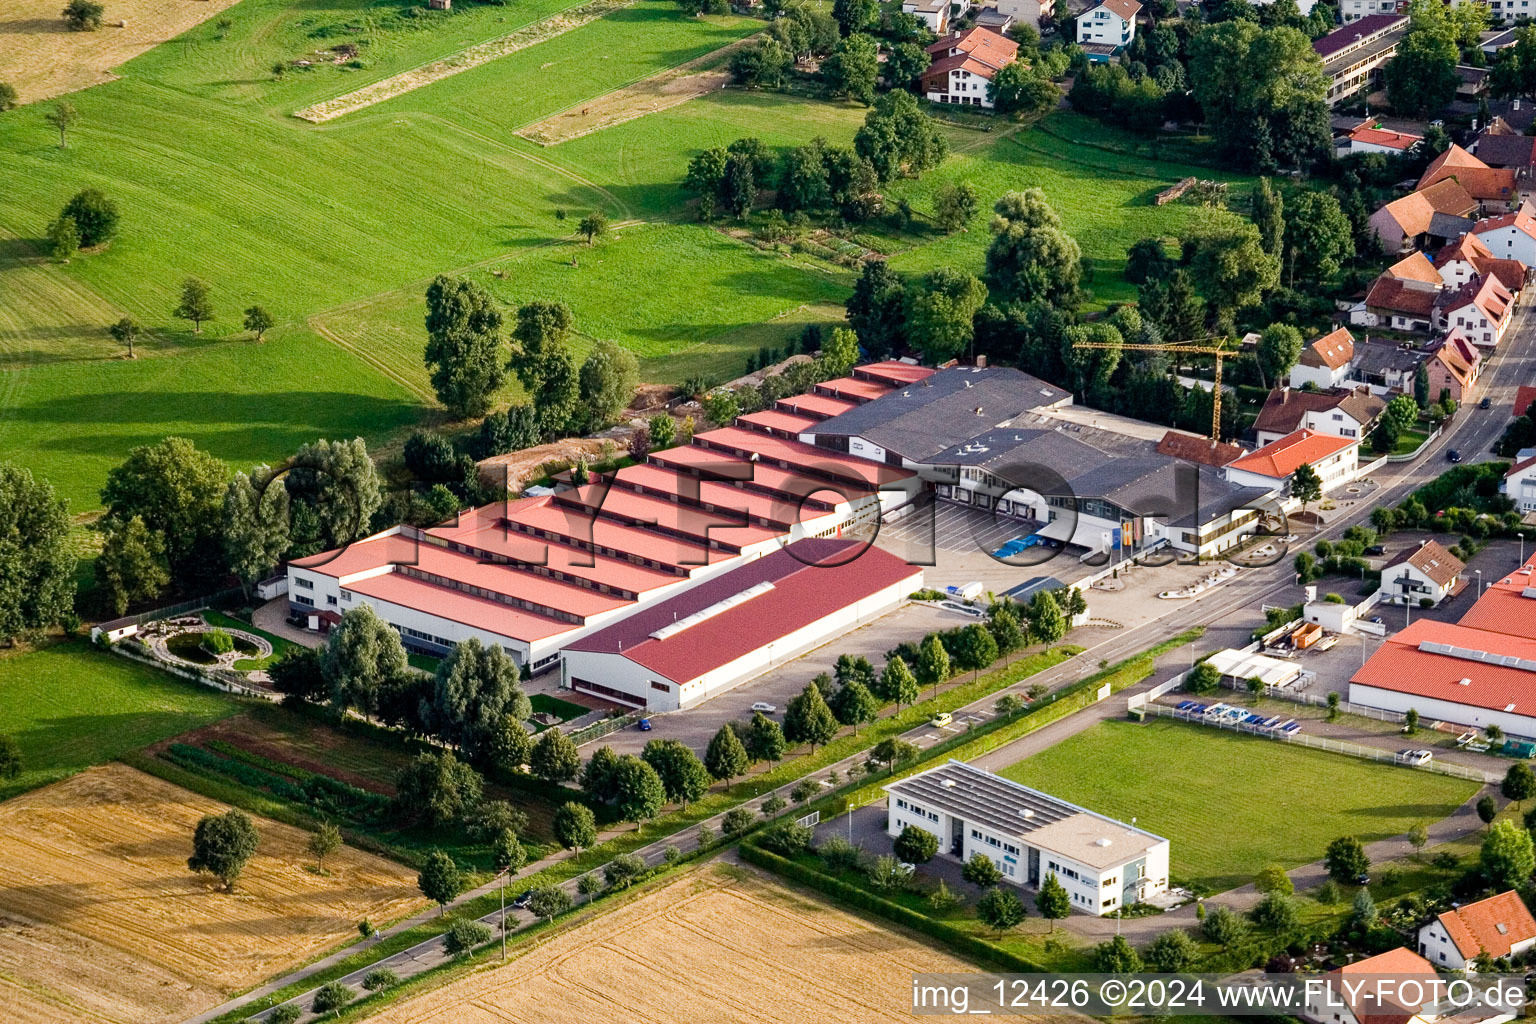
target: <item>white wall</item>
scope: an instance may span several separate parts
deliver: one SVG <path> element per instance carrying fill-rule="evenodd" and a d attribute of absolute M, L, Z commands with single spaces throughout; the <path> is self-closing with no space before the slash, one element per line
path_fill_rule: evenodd
<path fill-rule="evenodd" d="M 1497 724 L 1507 735 L 1528 738 L 1536 738 L 1536 717 L 1487 709 L 1475 706 L 1419 696 L 1351 682 L 1347 699 L 1352 703 L 1403 713 L 1410 708 L 1416 708 L 1423 721 L 1439 720 L 1484 730 L 1488 724 Z M 1476 664 L 1468 663 L 1468 672 L 1476 672 Z"/>
<path fill-rule="evenodd" d="M 1536 265 L 1536 238 L 1515 226 L 1511 225 L 1477 234 L 1478 238 L 1490 251 L 1494 257 L 1517 259 L 1529 266 Z"/>
<path fill-rule="evenodd" d="M 1128 22 L 1117 14 L 1101 7 L 1086 12 L 1077 19 L 1077 43 L 1097 43 L 1115 46 L 1128 45 L 1134 38 L 1134 22 Z"/>
<path fill-rule="evenodd" d="M 922 569 L 914 567 L 912 575 L 867 597 L 750 652 L 692 680 L 676 681 L 668 679 L 619 654 L 566 650 L 561 658 L 561 686 L 571 688 L 576 677 L 623 691 L 650 710 L 659 712 L 686 709 L 789 661 L 851 629 L 898 607 L 913 591 L 923 588 Z M 654 687 L 653 683 L 666 687 L 665 691 Z"/>

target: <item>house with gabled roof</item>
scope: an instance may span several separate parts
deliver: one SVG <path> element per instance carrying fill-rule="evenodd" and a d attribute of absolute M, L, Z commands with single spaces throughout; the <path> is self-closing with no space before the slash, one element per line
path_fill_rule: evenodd
<path fill-rule="evenodd" d="M 1484 954 L 1495 959 L 1515 957 L 1536 945 L 1536 922 L 1516 891 L 1510 890 L 1494 896 L 1447 911 L 1419 929 L 1418 937 L 1419 953 L 1439 969 L 1475 971 L 1478 958 Z"/>
<path fill-rule="evenodd" d="M 1492 256 L 1517 260 L 1529 267 L 1536 266 L 1536 210 L 1530 203 L 1524 203 L 1513 212 L 1480 220 L 1473 226 L 1472 231 Z"/>
<path fill-rule="evenodd" d="M 1372 327 L 1377 326 L 1412 332 L 1427 331 L 1433 325 L 1436 303 L 1445 286 L 1438 272 L 1423 253 L 1415 252 L 1387 269 L 1373 283 L 1363 303 L 1350 310 L 1351 324 Z"/>
<path fill-rule="evenodd" d="M 1516 1016 L 1498 1006 L 1487 1008 L 1446 1008 L 1436 1005 L 1439 991 L 1435 966 L 1407 948 L 1399 948 L 1335 968 L 1324 977 L 1325 985 L 1306 987 L 1306 1008 L 1300 1015 L 1304 1019 L 1322 1024 L 1434 1024 L 1444 1021 L 1460 1024 L 1503 1024 Z M 1372 979 L 1391 978 L 1392 984 L 1378 985 Z M 1422 984 L 1408 985 L 1402 983 L 1420 980 Z"/>
<path fill-rule="evenodd" d="M 1425 599 L 1435 605 L 1460 592 L 1466 584 L 1462 576 L 1467 565 L 1436 541 L 1423 540 L 1418 546 L 1405 549 L 1387 563 L 1382 570 L 1381 588 L 1394 603 L 1420 605 Z"/>
<path fill-rule="evenodd" d="M 1077 17 L 1076 42 L 1081 45 L 1091 44 L 1118 49 L 1129 45 L 1134 40 L 1137 17 L 1143 6 L 1136 0 L 1102 0 Z"/>
<path fill-rule="evenodd" d="M 1363 153 L 1379 153 L 1396 156 L 1404 155 L 1416 149 L 1423 141 L 1423 136 L 1381 128 L 1377 119 L 1371 118 L 1354 128 L 1338 142 L 1336 148 L 1340 156 Z"/>
<path fill-rule="evenodd" d="M 1214 468 L 1223 467 L 1245 454 L 1245 449 L 1237 444 L 1215 441 L 1203 436 L 1189 434 L 1175 430 L 1169 430 L 1158 444 L 1156 450 L 1158 454 Z"/>
<path fill-rule="evenodd" d="M 1528 136 L 1509 130 L 1496 119 L 1494 124 L 1500 126 L 1497 131 L 1492 127 L 1478 135 L 1469 147 L 1473 155 L 1491 167 L 1506 167 L 1519 169 L 1536 165 L 1536 137 Z"/>
<path fill-rule="evenodd" d="M 1471 342 L 1483 348 L 1493 348 L 1498 344 L 1511 321 L 1515 303 L 1514 295 L 1501 284 L 1497 278 L 1491 275 L 1473 277 L 1458 289 L 1444 291 L 1436 299 L 1433 324 L 1439 330 L 1462 328 Z"/>
<path fill-rule="evenodd" d="M 999 33 L 979 26 L 941 38 L 925 49 L 933 61 L 921 76 L 922 90 L 927 99 L 934 102 L 993 107 L 990 84 L 996 73 L 1016 58 L 1018 44 Z"/>
<path fill-rule="evenodd" d="M 1431 399 L 1437 400 L 1443 393 L 1462 406 L 1474 398 L 1483 364 L 1481 351 L 1470 340 L 1465 328 L 1455 327 L 1429 349 L 1425 365 Z"/>
<path fill-rule="evenodd" d="M 1443 247 L 1433 255 L 1432 260 L 1446 286 L 1454 288 L 1462 286 L 1475 275 L 1492 275 L 1513 294 L 1518 295 L 1525 285 L 1529 272 L 1529 267 L 1517 259 L 1495 257 L 1477 234 L 1469 232 L 1456 241 Z"/>
<path fill-rule="evenodd" d="M 1516 168 L 1492 168 L 1460 146 L 1453 144 L 1430 163 L 1419 180 L 1416 190 L 1421 190 L 1446 179 L 1456 179 L 1478 203 L 1481 214 L 1490 215 L 1512 211 L 1520 205 Z"/>
<path fill-rule="evenodd" d="M 1456 179 L 1448 178 L 1385 204 L 1371 216 L 1369 223 L 1387 253 L 1399 253 L 1422 247 L 1434 240 L 1449 241 L 1441 234 L 1460 228 L 1453 237 L 1458 237 L 1472 226 L 1479 209 L 1478 203 Z M 1438 217 L 1444 226 L 1436 225 Z"/>
<path fill-rule="evenodd" d="M 1301 388 L 1310 385 L 1322 389 L 1338 386 L 1344 383 L 1349 377 L 1355 351 L 1354 337 L 1346 327 L 1340 327 L 1309 342 L 1290 371 L 1289 380 L 1292 387 Z"/>
<path fill-rule="evenodd" d="M 1510 468 L 1501 482 L 1500 491 L 1509 498 L 1521 513 L 1536 512 L 1536 453 L 1517 460 Z"/>
<path fill-rule="evenodd" d="M 956 18 L 964 17 L 974 6 L 967 0 L 960 0 L 957 4 L 947 0 L 903 0 L 901 9 L 904 13 L 913 14 L 937 35 L 949 31 L 952 16 Z"/>
<path fill-rule="evenodd" d="M 1355 388 L 1335 388 L 1319 391 L 1280 387 L 1270 392 L 1254 423 L 1255 438 L 1260 445 L 1268 444 L 1301 429 L 1358 439 L 1366 436 L 1374 428 L 1387 403 L 1363 385 Z"/>

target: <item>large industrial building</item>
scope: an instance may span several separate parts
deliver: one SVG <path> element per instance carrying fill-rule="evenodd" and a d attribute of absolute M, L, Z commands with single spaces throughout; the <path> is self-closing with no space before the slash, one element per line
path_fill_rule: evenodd
<path fill-rule="evenodd" d="M 823 644 L 845 632 L 892 610 L 923 585 L 923 571 L 884 551 L 853 540 L 803 539 L 638 611 L 565 647 L 562 663 L 562 685 L 620 703 L 659 712 L 689 707 Z"/>
<path fill-rule="evenodd" d="M 886 786 L 888 834 L 894 837 L 910 825 L 937 836 L 940 855 L 966 862 L 979 853 L 995 861 L 1005 880 L 1019 886 L 1038 887 L 1047 875 L 1054 875 L 1070 895 L 1074 910 L 1099 916 L 1167 891 L 1170 843 L 1161 837 L 954 759 L 942 765 Z"/>
<path fill-rule="evenodd" d="M 1414 708 L 1425 721 L 1437 720 L 1480 729 L 1495 724 L 1508 735 L 1536 739 L 1536 581 L 1532 581 L 1535 558 L 1513 573 L 1493 583 L 1456 624 L 1420 618 L 1387 639 L 1350 680 L 1350 702 L 1401 712 Z"/>

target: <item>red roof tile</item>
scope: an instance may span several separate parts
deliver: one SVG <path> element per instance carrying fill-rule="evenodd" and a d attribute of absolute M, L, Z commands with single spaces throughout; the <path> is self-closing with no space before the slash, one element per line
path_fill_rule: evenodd
<path fill-rule="evenodd" d="M 1358 439 L 1347 438 L 1302 429 L 1276 440 L 1231 463 L 1228 467 L 1278 479 L 1289 478 L 1300 465 L 1314 463 L 1358 443 Z"/>
<path fill-rule="evenodd" d="M 1214 442 L 1208 438 L 1169 430 L 1156 447 L 1159 454 L 1218 468 L 1222 467 L 1241 457 L 1246 451 L 1237 444 Z"/>
<path fill-rule="evenodd" d="M 859 402 L 871 401 L 893 391 L 894 387 L 877 382 L 850 377 L 845 377 L 822 382 L 816 385 L 816 390 L 820 393 L 852 399 Z"/>
<path fill-rule="evenodd" d="M 867 376 L 895 386 L 914 383 L 925 379 L 936 371 L 931 368 L 895 360 L 888 360 L 863 365 L 855 368 L 853 372 L 854 376 Z"/>
<path fill-rule="evenodd" d="M 1516 891 L 1511 890 L 1439 915 L 1439 920 L 1463 957 L 1470 960 L 1485 952 L 1494 959 L 1508 955 L 1515 944 L 1536 938 L 1536 922 Z"/>
<path fill-rule="evenodd" d="M 1332 369 L 1340 369 L 1350 364 L 1354 353 L 1354 340 L 1350 331 L 1344 327 L 1340 327 L 1312 341 L 1303 352 L 1300 361 L 1305 365 L 1326 367 Z"/>
<path fill-rule="evenodd" d="M 1431 185 L 1450 178 L 1457 179 L 1473 198 L 1481 200 L 1509 200 L 1516 195 L 1516 170 L 1512 168 L 1491 168 L 1458 145 L 1453 145 L 1433 160 L 1419 180 L 1418 189 L 1422 190 Z"/>
<path fill-rule="evenodd" d="M 1512 414 L 1517 417 L 1525 415 L 1536 398 L 1536 386 L 1530 385 L 1518 385 Z"/>
<path fill-rule="evenodd" d="M 1536 715 L 1536 673 L 1519 668 L 1467 659 L 1420 649 L 1420 644 L 1426 642 L 1524 659 L 1536 659 L 1536 639 L 1498 633 L 1466 625 L 1466 618 L 1455 624 L 1421 618 L 1387 639 L 1352 677 L 1350 682 L 1431 699 L 1524 715 Z M 1517 597 L 1530 607 L 1533 599 Z"/>
<path fill-rule="evenodd" d="M 858 406 L 859 402 L 813 393 L 779 399 L 774 405 L 791 411 L 826 418 L 831 418 Z"/>

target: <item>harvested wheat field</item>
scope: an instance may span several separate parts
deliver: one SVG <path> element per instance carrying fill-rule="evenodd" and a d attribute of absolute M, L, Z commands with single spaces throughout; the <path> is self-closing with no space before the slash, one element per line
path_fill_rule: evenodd
<path fill-rule="evenodd" d="M 103 26 L 95 32 L 69 32 L 61 16 L 63 0 L 6 0 L 0 20 L 0 80 L 16 86 L 23 104 L 46 99 L 112 80 L 111 70 L 135 56 L 186 31 L 237 2 L 233 0 L 109 0 Z"/>
<path fill-rule="evenodd" d="M 731 73 L 723 67 L 735 51 L 750 44 L 755 37 L 749 37 L 693 60 L 661 72 L 552 116 L 515 133 L 542 146 L 551 146 L 659 111 L 671 108 L 724 87 L 731 79 Z"/>
<path fill-rule="evenodd" d="M 179 1021 L 354 934 L 358 920 L 385 921 L 422 905 L 413 874 L 397 864 L 346 848 L 327 861 L 328 878 L 308 870 L 307 831 L 257 818 L 262 843 L 231 894 L 221 891 L 212 876 L 192 874 L 186 867 L 195 822 L 204 814 L 228 808 L 120 764 L 110 764 L 0 803 L 0 1001 L 7 1024 L 45 1024 L 82 1020 L 148 1024 Z"/>
<path fill-rule="evenodd" d="M 913 971 L 974 972 L 977 968 L 908 935 L 789 891 L 746 869 L 713 865 L 553 939 L 504 967 L 488 969 L 385 1010 L 370 1024 L 605 1024 L 618 1021 L 674 1024 L 874 1022 L 909 1018 Z"/>

